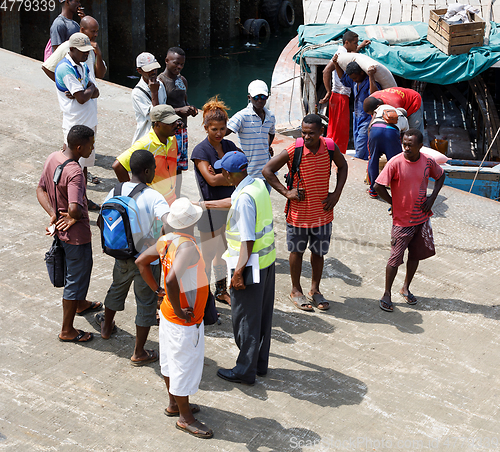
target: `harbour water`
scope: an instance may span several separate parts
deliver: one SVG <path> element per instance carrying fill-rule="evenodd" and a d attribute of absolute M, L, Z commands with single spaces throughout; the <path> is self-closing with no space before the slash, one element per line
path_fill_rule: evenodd
<path fill-rule="evenodd" d="M 289 29 L 285 29 L 271 35 L 269 39 L 263 42 L 241 38 L 224 47 L 216 47 L 203 51 L 192 51 L 186 50 L 186 63 L 182 73 L 188 81 L 188 99 L 190 103 L 200 108 L 207 99 L 217 94 L 222 98 L 231 109 L 229 115 L 245 107 L 247 103 L 247 86 L 254 79 L 262 79 L 270 86 L 273 69 L 282 50 L 296 34 L 298 25 Z M 136 71 L 126 74 L 110 74 L 111 81 L 130 87 L 134 87 L 138 79 Z M 164 70 L 164 55 L 156 55 Z"/>

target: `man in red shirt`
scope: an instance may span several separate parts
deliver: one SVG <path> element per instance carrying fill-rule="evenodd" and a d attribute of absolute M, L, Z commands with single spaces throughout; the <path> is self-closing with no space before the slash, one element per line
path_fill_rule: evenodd
<path fill-rule="evenodd" d="M 333 217 L 333 210 L 339 199 L 346 181 L 348 169 L 346 161 L 336 144 L 333 151 L 329 151 L 323 133 L 324 128 L 319 115 L 311 114 L 304 117 L 302 124 L 303 151 L 299 170 L 294 176 L 293 187 L 290 191 L 278 180 L 275 173 L 286 164 L 291 169 L 297 142 L 270 160 L 261 172 L 272 187 L 290 201 L 287 211 L 287 239 L 292 287 L 290 298 L 297 308 L 307 311 L 314 311 L 312 304 L 321 310 L 329 310 L 329 304 L 324 298 L 319 289 L 324 263 L 324 255 L 328 253 Z M 306 299 L 300 283 L 303 255 L 309 242 L 311 253 L 312 276 L 311 287 Z M 332 159 L 337 168 L 337 181 L 335 190 L 329 193 Z"/>
<path fill-rule="evenodd" d="M 423 109 L 423 104 L 421 96 L 417 91 L 408 88 L 395 87 L 377 91 L 366 98 L 363 104 L 363 108 L 366 113 L 372 115 L 378 106 L 385 104 L 397 108 L 402 108 L 406 110 L 409 127 L 417 129 L 422 133 L 424 132 Z"/>
<path fill-rule="evenodd" d="M 406 277 L 400 293 L 408 304 L 413 305 L 417 303 L 416 297 L 410 292 L 409 287 L 420 261 L 434 255 L 435 251 L 430 220 L 432 213 L 431 209 L 444 182 L 445 174 L 443 170 L 432 158 L 420 153 L 423 141 L 422 133 L 415 129 L 410 129 L 403 135 L 403 152 L 392 158 L 387 164 L 375 182 L 374 187 L 380 197 L 392 206 L 393 225 L 391 235 L 391 254 L 386 269 L 385 292 L 379 302 L 380 308 L 385 311 L 392 312 L 391 289 L 399 267 L 403 262 L 404 251 L 408 249 L 408 255 Z M 434 188 L 431 195 L 427 197 L 427 188 L 429 177 L 435 179 Z M 391 195 L 387 192 L 386 186 L 391 187 Z"/>

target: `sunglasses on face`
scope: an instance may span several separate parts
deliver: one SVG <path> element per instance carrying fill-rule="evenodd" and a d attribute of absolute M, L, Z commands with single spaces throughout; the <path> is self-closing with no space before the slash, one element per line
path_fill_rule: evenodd
<path fill-rule="evenodd" d="M 263 94 L 259 94 L 259 95 L 253 97 L 253 101 L 254 100 L 256 101 L 260 99 L 264 100 L 267 100 L 268 98 L 269 97 Z"/>

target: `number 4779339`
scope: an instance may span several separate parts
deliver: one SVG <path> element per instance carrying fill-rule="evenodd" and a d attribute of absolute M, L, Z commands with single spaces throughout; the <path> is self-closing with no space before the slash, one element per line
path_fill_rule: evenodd
<path fill-rule="evenodd" d="M 28 12 L 32 11 L 37 12 L 53 11 L 56 7 L 55 0 L 1 0 L 0 9 L 2 11 L 16 11 L 20 12 L 22 10 Z"/>

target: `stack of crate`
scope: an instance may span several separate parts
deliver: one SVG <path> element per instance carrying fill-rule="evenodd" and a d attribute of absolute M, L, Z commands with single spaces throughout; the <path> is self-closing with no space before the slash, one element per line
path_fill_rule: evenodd
<path fill-rule="evenodd" d="M 458 24 L 450 25 L 440 17 L 447 13 L 447 8 L 432 10 L 430 12 L 427 40 L 448 55 L 454 55 L 466 53 L 473 47 L 482 46 L 484 41 L 485 21 L 476 14 L 470 13 L 471 23 Z"/>

